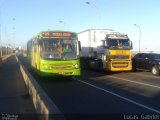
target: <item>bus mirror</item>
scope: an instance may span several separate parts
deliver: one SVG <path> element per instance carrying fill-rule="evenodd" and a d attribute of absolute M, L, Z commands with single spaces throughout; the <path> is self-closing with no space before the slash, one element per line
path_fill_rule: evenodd
<path fill-rule="evenodd" d="M 81 42 L 79 40 L 78 43 L 79 51 L 81 51 Z"/>

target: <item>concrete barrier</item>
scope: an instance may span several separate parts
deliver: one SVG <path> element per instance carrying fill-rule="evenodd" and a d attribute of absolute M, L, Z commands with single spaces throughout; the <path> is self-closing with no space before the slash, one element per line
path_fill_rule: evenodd
<path fill-rule="evenodd" d="M 5 61 L 6 60 L 14 54 L 9 54 L 11 55 L 7 55 L 0 57 L 2 61 Z"/>
<path fill-rule="evenodd" d="M 61 112 L 58 108 L 53 102 L 50 98 L 39 85 L 37 82 L 31 75 L 27 70 L 21 63 L 18 59 L 16 55 L 16 58 L 20 68 L 20 70 L 24 79 L 26 85 L 29 91 L 29 93 L 32 97 L 32 100 L 35 108 L 40 117 L 40 119 L 45 120 L 65 120 L 65 119 Z"/>
<path fill-rule="evenodd" d="M 2 67 L 3 63 L 10 57 L 14 54 L 9 54 L 11 55 L 8 55 L 0 57 L 0 67 Z"/>

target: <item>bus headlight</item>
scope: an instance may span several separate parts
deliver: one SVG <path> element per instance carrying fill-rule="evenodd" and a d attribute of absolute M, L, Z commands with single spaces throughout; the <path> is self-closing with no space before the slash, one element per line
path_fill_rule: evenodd
<path fill-rule="evenodd" d="M 43 69 L 49 69 L 49 66 L 45 64 L 43 64 Z"/>
<path fill-rule="evenodd" d="M 48 69 L 49 67 L 46 65 L 43 66 L 44 69 Z"/>
<path fill-rule="evenodd" d="M 79 68 L 79 65 L 77 64 L 74 65 L 75 68 Z"/>

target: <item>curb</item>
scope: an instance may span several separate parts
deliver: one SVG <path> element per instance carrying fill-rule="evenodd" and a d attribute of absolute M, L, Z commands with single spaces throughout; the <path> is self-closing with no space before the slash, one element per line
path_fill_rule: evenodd
<path fill-rule="evenodd" d="M 31 95 L 34 106 L 38 114 L 40 114 L 40 119 L 43 120 L 65 120 L 65 119 L 61 112 L 58 108 L 53 102 L 50 98 L 39 85 L 37 82 L 31 75 L 27 70 L 22 64 L 17 57 L 16 55 L 16 59 L 19 65 L 20 70 L 24 79 L 24 81 L 29 91 L 30 96 Z"/>

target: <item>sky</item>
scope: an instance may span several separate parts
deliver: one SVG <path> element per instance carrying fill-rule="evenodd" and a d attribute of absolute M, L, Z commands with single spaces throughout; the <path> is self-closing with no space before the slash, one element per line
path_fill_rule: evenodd
<path fill-rule="evenodd" d="M 67 30 L 75 32 L 79 32 L 83 31 L 87 29 L 112 29 L 124 33 L 128 34 L 129 38 L 133 43 L 133 50 L 139 50 L 139 39 L 140 41 L 140 50 L 160 50 L 160 0 L 87 0 L 27 0 L 0 0 L 0 39 L 3 46 L 9 43 L 15 46 L 19 46 L 26 47 L 27 41 L 29 40 L 39 32 L 46 30 Z M 87 1 L 91 4 L 86 4 Z M 135 26 L 136 23 L 139 27 Z M 141 32 L 141 39 L 140 36 L 140 30 Z"/>

